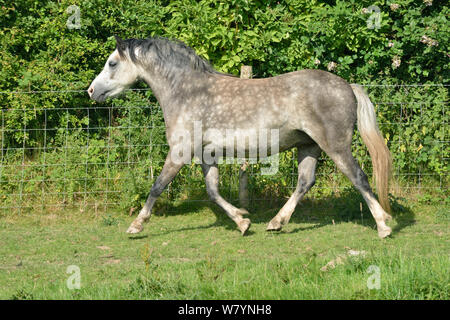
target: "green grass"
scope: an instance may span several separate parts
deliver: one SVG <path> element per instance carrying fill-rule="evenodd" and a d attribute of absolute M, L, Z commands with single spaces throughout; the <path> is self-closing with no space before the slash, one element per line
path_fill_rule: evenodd
<path fill-rule="evenodd" d="M 279 208 L 253 208 L 250 215 L 252 226 L 247 236 L 242 237 L 234 225 L 219 208 L 208 202 L 183 202 L 167 207 L 163 215 L 154 215 L 141 234 L 130 236 L 124 232 L 133 218 L 114 211 L 98 214 L 71 210 L 51 213 L 4 214 L 0 219 L 1 240 L 0 249 L 0 299 L 449 299 L 449 207 L 442 202 L 432 204 L 408 200 L 397 200 L 394 204 L 394 220 L 390 224 L 394 230 L 392 237 L 382 240 L 378 239 L 374 222 L 365 209 L 361 212 L 350 193 L 349 198 L 325 199 L 321 201 L 306 200 L 297 209 L 290 223 L 281 232 L 269 233 L 264 230 Z M 346 259 L 343 264 L 327 271 L 319 270 L 326 264 L 349 249 L 366 251 L 366 256 Z M 69 275 L 66 271 L 69 265 L 77 265 L 81 271 L 81 290 L 69 290 L 66 285 Z M 380 290 L 368 289 L 367 280 L 372 275 L 366 272 L 371 264 L 380 267 Z"/>

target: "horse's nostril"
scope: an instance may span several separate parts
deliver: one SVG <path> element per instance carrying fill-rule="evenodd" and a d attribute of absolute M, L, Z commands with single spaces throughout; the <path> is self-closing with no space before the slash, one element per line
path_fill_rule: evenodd
<path fill-rule="evenodd" d="M 94 90 L 93 86 L 92 88 L 91 86 L 88 90 L 88 94 L 91 95 L 93 94 Z"/>

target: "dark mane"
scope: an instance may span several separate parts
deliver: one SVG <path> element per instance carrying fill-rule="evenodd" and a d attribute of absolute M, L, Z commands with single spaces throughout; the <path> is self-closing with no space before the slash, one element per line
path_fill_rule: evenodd
<path fill-rule="evenodd" d="M 187 69 L 199 71 L 205 73 L 220 73 L 213 68 L 209 62 L 197 55 L 195 51 L 181 41 L 177 40 L 172 40 L 162 37 L 154 37 L 156 38 L 138 39 L 130 39 L 124 40 L 125 47 L 128 51 L 131 60 L 135 63 L 142 63 L 135 54 L 135 49 L 139 47 L 144 56 L 151 51 L 155 51 L 158 61 L 154 61 L 161 67 L 165 69 L 173 69 L 174 66 L 177 69 Z"/>

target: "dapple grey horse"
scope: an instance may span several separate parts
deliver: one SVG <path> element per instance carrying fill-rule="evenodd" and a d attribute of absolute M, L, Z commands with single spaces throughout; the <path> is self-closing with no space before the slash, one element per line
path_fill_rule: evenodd
<path fill-rule="evenodd" d="M 163 38 L 133 39 L 123 40 L 116 37 L 117 47 L 107 60 L 103 70 L 90 85 L 88 93 L 91 98 L 99 102 L 117 96 L 138 80 L 143 80 L 150 86 L 163 111 L 167 139 L 170 149 L 161 173 L 155 181 L 145 204 L 126 232 L 134 234 L 143 231 L 143 225 L 150 217 L 153 205 L 166 186 L 172 181 L 184 164 L 189 163 L 197 151 L 194 136 L 195 123 L 201 123 L 201 150 L 236 149 L 235 142 L 246 138 L 240 136 L 241 129 L 266 130 L 277 130 L 278 148 L 274 150 L 266 138 L 264 145 L 246 142 L 245 147 L 246 155 L 253 148 L 266 148 L 269 155 L 295 147 L 298 149 L 298 184 L 290 198 L 268 225 L 267 230 L 279 230 L 287 224 L 298 203 L 315 182 L 315 169 L 320 153 L 324 151 L 362 194 L 376 222 L 379 236 L 383 238 L 391 234 L 391 228 L 385 224 L 389 218 L 388 185 L 391 162 L 390 153 L 378 128 L 374 108 L 368 96 L 359 85 L 349 84 L 341 78 L 328 72 L 317 70 L 302 70 L 264 79 L 243 79 L 215 71 L 209 63 L 197 55 L 194 50 L 179 41 L 174 41 Z M 219 193 L 219 174 L 217 161 L 204 162 L 200 163 L 205 177 L 207 192 L 211 200 L 218 204 L 237 225 L 243 235 L 250 226 L 250 220 L 242 216 L 248 212 L 230 204 Z M 369 151 L 373 164 L 379 202 L 372 191 L 366 176 L 352 155 L 351 145 L 355 122 Z M 188 145 L 188 161 L 176 161 L 173 150 L 180 146 L 180 130 L 187 134 L 192 143 Z M 216 139 L 204 135 L 209 129 L 214 130 Z M 234 139 L 224 139 L 226 131 L 234 134 Z"/>

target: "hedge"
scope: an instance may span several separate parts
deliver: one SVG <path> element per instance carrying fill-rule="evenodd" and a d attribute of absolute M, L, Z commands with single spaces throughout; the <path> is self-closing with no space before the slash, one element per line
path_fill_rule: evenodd
<path fill-rule="evenodd" d="M 104 111 L 87 113 L 79 110 L 99 106 L 77 90 L 85 90 L 96 74 L 100 72 L 107 57 L 115 47 L 114 34 L 124 38 L 158 36 L 182 40 L 219 70 L 238 75 L 241 65 L 252 65 L 255 77 L 267 77 L 305 68 L 329 70 L 351 82 L 365 84 L 376 105 L 383 132 L 394 156 L 395 169 L 398 174 L 421 173 L 431 175 L 440 186 L 447 183 L 449 150 L 448 107 L 449 33 L 447 20 L 449 9 L 446 1 L 426 0 L 369 1 L 320 1 L 316 0 L 262 1 L 224 1 L 202 0 L 159 1 L 105 0 L 62 1 L 0 0 L 0 106 L 2 110 L 2 170 L 0 189 L 5 193 L 17 192 L 20 186 L 11 182 L 17 180 L 5 165 L 22 161 L 21 156 L 38 165 L 44 156 L 46 161 L 61 161 L 61 153 L 42 152 L 43 146 L 64 147 L 68 141 L 74 146 L 83 146 L 88 138 L 91 145 L 106 146 L 109 129 L 88 132 L 85 128 L 97 124 L 108 127 Z M 117 125 L 127 121 L 142 123 L 150 120 L 144 110 L 139 112 L 134 108 L 112 110 Z M 131 92 L 117 102 L 107 102 L 106 107 L 114 104 L 132 106 L 139 102 L 153 105 L 157 102 L 150 92 Z M 152 153 L 141 149 L 136 173 L 148 171 L 149 160 L 159 163 L 164 158 L 164 147 Z M 285 154 L 284 180 L 277 176 L 270 183 L 289 185 L 292 152 Z M 140 202 L 151 182 L 146 180 L 142 188 L 132 183 L 124 189 Z M 365 167 L 371 167 L 356 134 L 355 154 Z M 75 11 L 67 10 L 72 4 L 80 8 L 80 28 L 68 28 L 67 22 L 73 22 Z M 164 130 L 152 131 L 152 139 L 165 143 Z M 145 131 L 132 134 L 134 143 L 148 140 Z M 44 123 L 47 128 L 80 128 L 70 133 L 59 130 L 22 130 L 43 128 Z M 89 161 L 106 161 L 102 152 L 91 152 Z M 268 181 L 256 180 L 254 187 L 262 193 Z M 116 148 L 118 158 L 130 156 L 126 149 Z M 62 173 L 47 171 L 42 179 L 49 179 Z M 114 143 L 125 143 L 119 133 Z M 59 190 L 57 186 L 46 183 L 45 188 Z M 79 168 L 73 168 L 73 175 L 79 175 Z M 29 185 L 30 191 L 43 186 Z M 82 157 L 78 151 L 72 157 Z M 327 161 L 323 167 L 332 168 Z M 22 146 L 29 147 L 23 154 Z"/>

